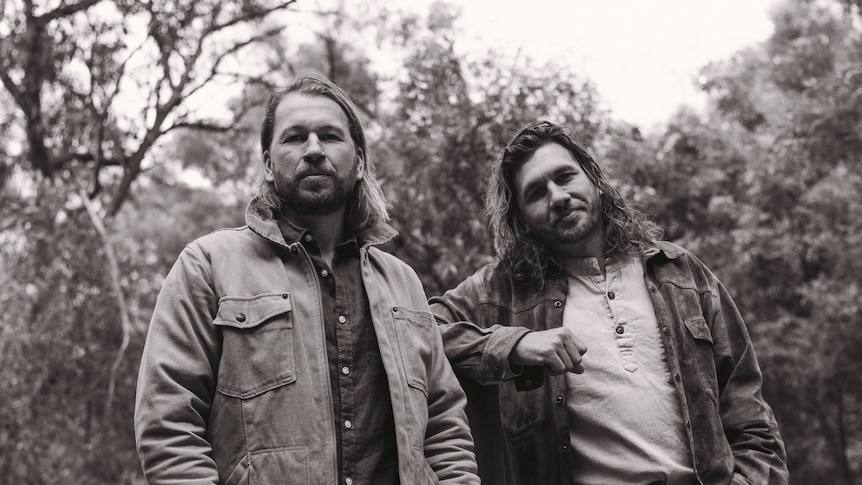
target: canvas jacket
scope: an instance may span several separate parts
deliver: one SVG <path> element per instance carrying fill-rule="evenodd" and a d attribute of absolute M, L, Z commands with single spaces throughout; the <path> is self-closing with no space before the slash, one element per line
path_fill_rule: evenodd
<path fill-rule="evenodd" d="M 319 284 L 310 258 L 300 243 L 287 245 L 275 221 L 256 212 L 249 206 L 244 227 L 216 231 L 187 245 L 164 282 L 152 318 L 140 368 L 135 413 L 136 442 L 147 480 L 154 484 L 308 484 L 331 485 L 337 483 L 336 446 Z M 464 409 L 466 399 L 443 352 L 442 343 L 416 273 L 403 262 L 375 247 L 396 235 L 389 226 L 382 225 L 358 235 L 362 279 L 370 304 L 370 312 L 388 382 L 395 423 L 400 483 L 405 484 L 478 483 L 473 447 Z"/>
<path fill-rule="evenodd" d="M 444 339 L 445 350 L 468 395 L 468 413 L 475 438 L 480 475 L 485 483 L 506 484 L 572 484 L 569 432 L 577 426 L 568 419 L 565 376 L 552 376 L 539 366 L 513 370 L 508 363 L 509 352 L 526 332 L 560 327 L 568 288 L 565 273 L 558 272 L 539 285 L 517 286 L 499 264 L 490 264 L 477 272 L 456 288 L 429 301 Z M 786 452 L 772 411 L 761 395 L 761 373 L 744 322 L 726 289 L 702 262 L 685 250 L 670 243 L 658 242 L 657 249 L 644 258 L 644 278 L 654 306 L 668 366 L 682 410 L 693 466 L 700 484 L 740 484 L 775 485 L 787 483 Z"/>

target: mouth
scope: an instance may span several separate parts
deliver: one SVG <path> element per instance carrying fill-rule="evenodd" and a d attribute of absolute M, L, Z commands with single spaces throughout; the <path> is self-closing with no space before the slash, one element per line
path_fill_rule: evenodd
<path fill-rule="evenodd" d="M 581 209 L 576 208 L 570 210 L 567 212 L 554 218 L 550 223 L 555 226 L 562 224 L 567 224 L 575 221 L 578 217 L 579 213 Z"/>

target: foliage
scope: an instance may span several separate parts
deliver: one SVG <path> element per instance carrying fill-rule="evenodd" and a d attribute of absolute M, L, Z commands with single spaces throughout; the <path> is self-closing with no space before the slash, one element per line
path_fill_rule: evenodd
<path fill-rule="evenodd" d="M 712 102 L 706 115 L 682 108 L 659 131 L 646 135 L 601 109 L 594 85 L 562 66 L 494 52 L 464 52 L 456 8 L 438 1 L 426 15 L 406 13 L 367 2 L 317 13 L 313 39 L 290 43 L 270 11 L 282 10 L 293 2 L 127 1 L 30 2 L 4 1 L 0 32 L 0 215 L 0 379 L 8 388 L 0 399 L 0 482 L 142 483 L 130 424 L 138 360 L 147 325 L 161 281 L 185 243 L 216 228 L 243 224 L 243 210 L 260 177 L 258 130 L 265 93 L 308 66 L 322 71 L 347 88 L 367 118 L 372 152 L 400 236 L 389 249 L 413 265 L 431 296 L 452 287 L 492 257 L 481 196 L 487 169 L 515 130 L 535 118 L 547 118 L 572 127 L 626 195 L 665 228 L 667 237 L 696 252 L 729 287 L 746 319 L 764 372 L 764 392 L 783 428 L 794 483 L 860 483 L 862 453 L 862 374 L 858 357 L 862 260 L 862 21 L 857 0 L 788 0 L 774 11 L 775 33 L 766 41 L 703 68 L 700 79 Z M 204 109 L 211 94 L 227 103 L 228 119 L 212 120 Z M 207 89 L 224 79 L 240 82 L 236 95 Z M 107 250 L 115 252 L 121 274 L 113 282 L 108 270 Z M 108 229 L 107 239 L 85 209 L 88 202 Z M 118 305 L 115 283 L 128 304 Z M 114 407 L 107 406 L 112 378 Z"/>

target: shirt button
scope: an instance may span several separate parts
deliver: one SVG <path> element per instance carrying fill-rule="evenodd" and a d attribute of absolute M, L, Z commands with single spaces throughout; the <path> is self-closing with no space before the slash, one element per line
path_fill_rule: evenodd
<path fill-rule="evenodd" d="M 338 322 L 342 324 L 344 324 L 347 322 L 347 318 L 343 315 L 339 315 L 338 318 Z"/>
<path fill-rule="evenodd" d="M 310 242 L 313 238 L 311 234 L 305 234 L 303 238 L 306 242 Z"/>
<path fill-rule="evenodd" d="M 329 274 L 329 272 L 325 269 L 324 269 L 320 271 L 320 273 L 321 277 L 326 278 Z"/>
<path fill-rule="evenodd" d="M 532 380 L 528 379 L 526 380 L 525 381 L 525 385 L 528 386 L 532 386 L 533 382 Z"/>
<path fill-rule="evenodd" d="M 617 325 L 615 329 L 615 332 L 620 335 L 624 333 L 624 327 L 621 325 Z"/>
<path fill-rule="evenodd" d="M 354 482 L 352 478 L 348 476 L 348 477 L 344 478 L 346 479 L 344 480 L 346 485 L 353 485 Z"/>
<path fill-rule="evenodd" d="M 343 366 L 341 369 L 342 374 L 347 375 L 350 373 L 350 368 L 347 366 Z"/>
<path fill-rule="evenodd" d="M 615 299 L 615 293 L 611 291 L 611 292 L 608 293 L 608 298 L 611 300 Z"/>
<path fill-rule="evenodd" d="M 562 302 L 558 300 L 554 302 L 554 306 L 557 308 L 560 308 L 562 306 Z"/>
<path fill-rule="evenodd" d="M 347 429 L 351 429 L 353 425 L 351 421 L 349 420 L 345 420 L 344 423 L 344 427 Z"/>
<path fill-rule="evenodd" d="M 294 245 L 290 247 L 290 251 L 293 255 L 297 255 L 299 252 L 299 251 L 298 247 Z"/>
<path fill-rule="evenodd" d="M 560 451 L 561 454 L 566 454 L 568 451 L 568 445 L 565 444 L 561 446 Z"/>
<path fill-rule="evenodd" d="M 239 322 L 244 322 L 246 319 L 246 315 L 243 313 L 238 313 L 235 315 L 235 319 Z"/>
<path fill-rule="evenodd" d="M 669 335 L 670 333 L 669 328 L 667 326 L 663 326 L 662 329 L 662 333 L 665 335 Z"/>
<path fill-rule="evenodd" d="M 282 296 L 283 299 L 288 299 L 289 297 L 290 296 L 286 293 L 283 293 Z"/>
<path fill-rule="evenodd" d="M 564 399 L 562 395 L 558 395 L 555 399 L 557 405 L 561 405 L 564 403 Z"/>

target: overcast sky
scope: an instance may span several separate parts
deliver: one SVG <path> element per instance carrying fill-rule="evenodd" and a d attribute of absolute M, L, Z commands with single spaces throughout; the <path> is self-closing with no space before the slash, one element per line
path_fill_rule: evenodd
<path fill-rule="evenodd" d="M 699 68 L 710 61 L 725 59 L 741 48 L 768 38 L 773 29 L 768 12 L 776 0 L 526 0 L 514 1 L 486 0 L 449 0 L 462 8 L 462 20 L 467 42 L 498 46 L 514 52 L 520 49 L 539 60 L 552 58 L 567 64 L 596 82 L 600 93 L 616 118 L 635 123 L 645 128 L 664 121 L 683 103 L 698 107 L 703 106 L 703 96 L 696 91 L 693 82 Z M 432 0 L 407 1 L 416 8 L 429 4 Z"/>

